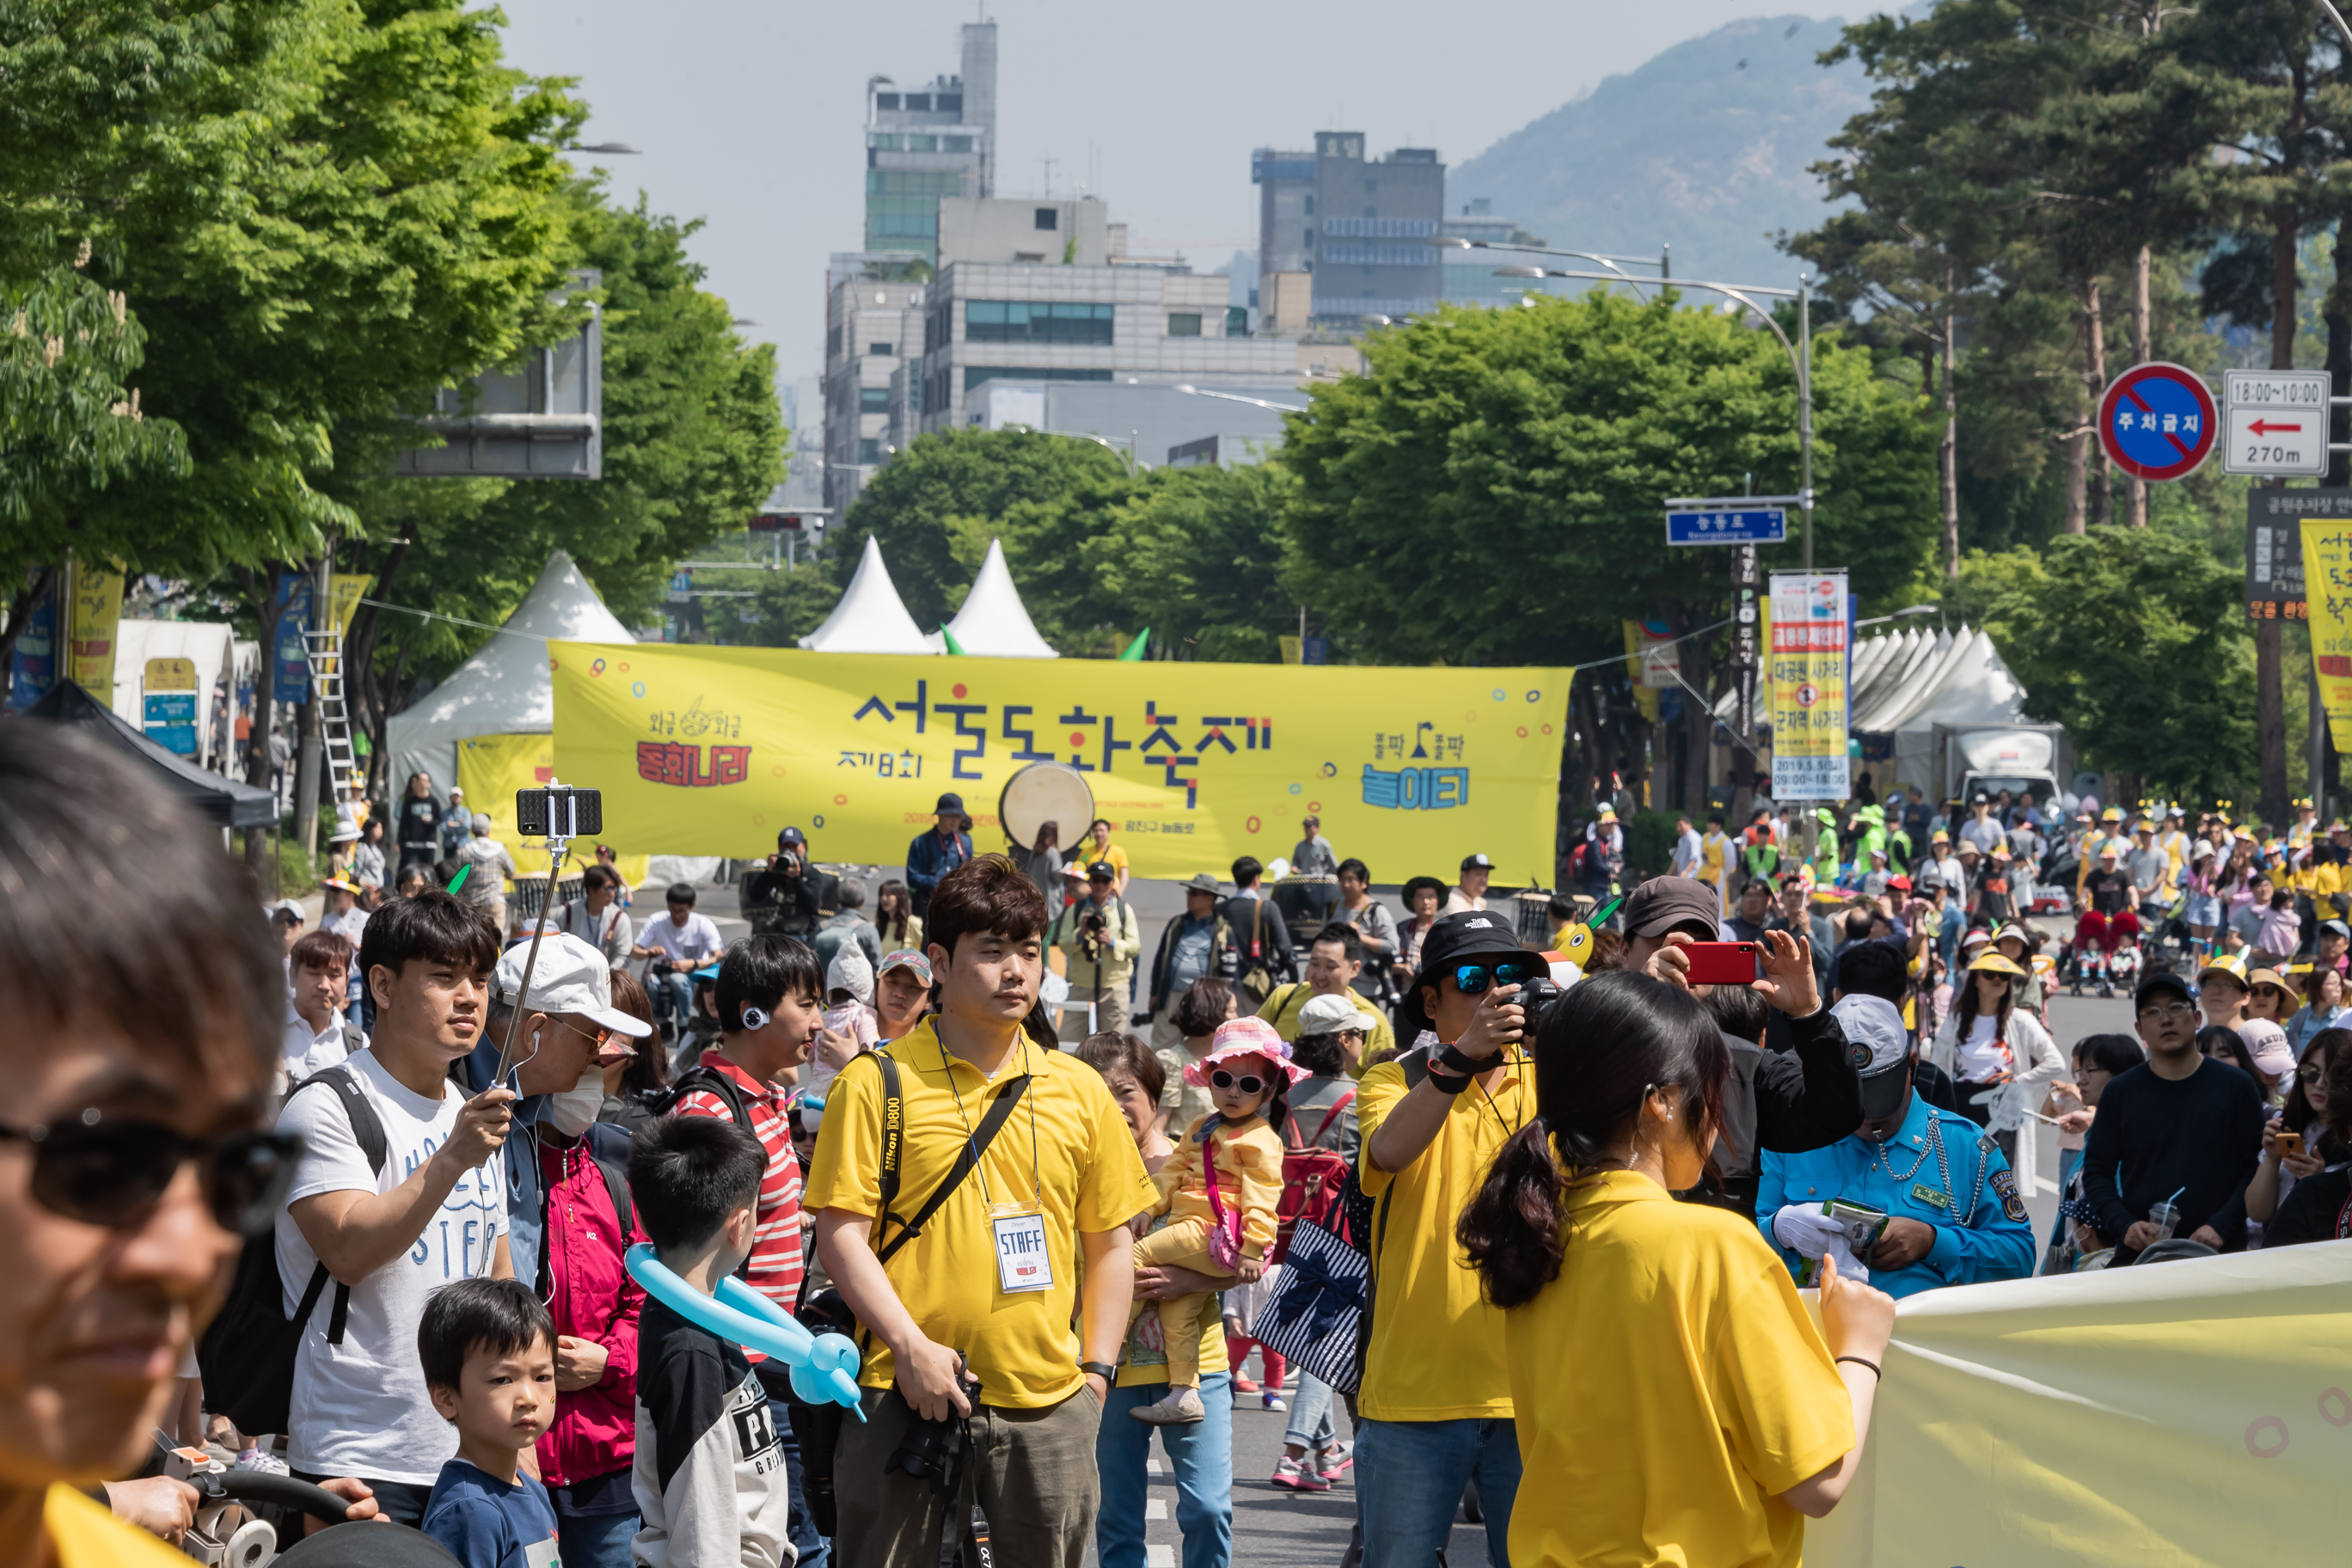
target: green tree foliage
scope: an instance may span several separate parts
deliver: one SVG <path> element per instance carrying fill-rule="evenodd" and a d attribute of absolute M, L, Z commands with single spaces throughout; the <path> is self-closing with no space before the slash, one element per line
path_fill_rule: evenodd
<path fill-rule="evenodd" d="M 1986 624 L 2028 693 L 2028 715 L 2065 725 L 2088 765 L 2133 775 L 2149 791 L 2186 799 L 2241 798 L 2254 772 L 2252 665 L 2239 573 L 2216 562 L 2196 541 L 2153 529 L 2103 529 L 2053 540 L 2045 549 L 1973 559 L 1963 579 L 1975 581 Z"/>
<path fill-rule="evenodd" d="M 1280 573 L 1286 538 L 1284 514 L 1294 485 L 1286 467 L 1272 461 L 1255 465 L 1155 469 L 1118 510 L 1112 530 L 1087 542 L 1082 550 L 1107 598 L 1118 607 L 1118 626 L 1130 633 L 1150 626 L 1157 646 L 1187 658 L 1226 662 L 1277 662 L 1281 633 L 1295 629 L 1297 603 Z M 1353 639 L 1341 637 L 1342 653 Z"/>
<path fill-rule="evenodd" d="M 1719 314 L 1597 295 L 1508 310 L 1447 310 L 1370 341 L 1370 375 L 1314 389 L 1312 413 L 1293 417 L 1284 460 L 1298 481 L 1291 513 L 1292 581 L 1313 611 L 1352 628 L 1372 656 L 1393 662 L 1569 662 L 1594 658 L 1618 641 L 1620 619 L 1664 613 L 1686 628 L 1728 595 L 1721 555 L 1665 546 L 1662 513 L 1670 496 L 1738 494 L 1748 473 L 1761 494 L 1793 492 L 1799 469 L 1793 370 L 1777 338 Z M 1869 354 L 1815 339 L 1816 561 L 1850 569 L 1858 592 L 1874 596 L 1908 581 L 1935 534 L 1933 439 L 1914 391 L 1874 376 Z M 1768 570 L 1799 564 L 1795 540 L 1762 552 Z"/>

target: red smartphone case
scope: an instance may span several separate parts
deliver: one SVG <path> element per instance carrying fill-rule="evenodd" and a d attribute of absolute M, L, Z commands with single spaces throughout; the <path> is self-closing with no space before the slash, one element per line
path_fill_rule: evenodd
<path fill-rule="evenodd" d="M 1746 942 L 1691 943 L 1683 948 L 1689 960 L 1687 977 L 1693 984 L 1748 984 L 1760 976 L 1759 943 Z"/>

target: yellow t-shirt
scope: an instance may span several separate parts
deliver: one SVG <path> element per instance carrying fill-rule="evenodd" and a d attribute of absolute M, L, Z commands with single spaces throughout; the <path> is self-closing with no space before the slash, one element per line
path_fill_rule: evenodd
<path fill-rule="evenodd" d="M 1274 1025 L 1277 1033 L 1286 1041 L 1295 1042 L 1299 1035 L 1301 1011 L 1316 994 L 1306 981 L 1281 984 L 1269 994 L 1257 1016 Z M 1369 1058 L 1376 1052 L 1394 1044 L 1394 1028 L 1386 1016 L 1359 994 L 1353 998 L 1360 1013 L 1375 1020 L 1368 1032 L 1360 1060 Z"/>
<path fill-rule="evenodd" d="M 186 1568 L 191 1560 L 154 1536 L 114 1517 L 105 1505 L 60 1482 L 49 1488 L 44 1502 L 43 1526 L 58 1568 Z"/>
<path fill-rule="evenodd" d="M 1088 867 L 1097 863 L 1106 863 L 1111 866 L 1123 884 L 1129 873 L 1129 861 L 1123 848 L 1114 844 L 1097 852 L 1089 840 L 1080 847 L 1079 858 L 1082 864 Z"/>
<path fill-rule="evenodd" d="M 1276 1211 L 1284 1183 L 1284 1142 L 1261 1116 L 1252 1116 L 1244 1124 L 1222 1124 L 1212 1135 L 1221 1205 L 1242 1213 L 1244 1253 L 1252 1259 L 1262 1258 L 1277 1234 Z M 1214 1217 L 1203 1174 L 1201 1117 L 1184 1130 L 1176 1152 L 1152 1179 L 1166 1200 L 1171 1218 L 1198 1220 L 1213 1226 Z"/>
<path fill-rule="evenodd" d="M 1719 1568 L 1795 1568 L 1802 1557 L 1802 1517 L 1777 1495 L 1822 1470 L 1855 1446 L 1849 1395 L 1789 1276 L 1754 1227 L 1714 1207 L 1678 1202 L 1637 1173 L 1610 1172 L 1570 1186 L 1562 1208 L 1568 1233 L 1560 1275 L 1528 1304 L 1502 1315 L 1523 1471 L 1543 1484 L 1521 1487 L 1512 1515 L 1507 1548 L 1516 1568 L 1685 1563 Z"/>
<path fill-rule="evenodd" d="M 892 1287 L 917 1324 L 934 1342 L 963 1352 L 989 1405 L 1020 1409 L 1055 1405 L 1078 1389 L 1077 1234 L 1106 1232 L 1152 1207 L 1157 1196 L 1126 1122 L 1099 1075 L 1072 1057 L 1022 1040 L 1020 1057 L 991 1085 L 974 1067 L 945 1053 L 929 1017 L 883 1050 L 898 1063 L 905 1107 L 898 1213 L 919 1207 L 945 1176 L 1008 1074 L 1027 1068 L 1032 1084 L 973 1173 L 886 1267 Z M 878 1209 L 884 1092 L 879 1070 L 845 1070 L 833 1086 L 803 1205 L 812 1211 L 833 1208 L 871 1217 Z M 991 1203 L 1041 1201 L 1054 1285 L 1048 1289 L 1007 1294 L 1000 1289 Z M 877 1341 L 860 1374 L 865 1387 L 888 1388 L 894 1377 L 891 1355 Z"/>
<path fill-rule="evenodd" d="M 1356 1105 L 1361 1140 L 1360 1185 L 1374 1201 L 1374 1325 L 1358 1406 L 1364 1416 L 1385 1420 L 1509 1418 L 1514 1411 L 1505 1371 L 1500 1313 L 1487 1302 L 1454 1236 L 1457 1216 L 1479 1188 L 1494 1154 L 1536 1110 L 1531 1068 L 1523 1061 L 1504 1068 L 1489 1091 L 1475 1084 L 1452 1100 L 1444 1124 L 1424 1152 L 1402 1173 L 1386 1173 L 1370 1156 L 1373 1135 L 1408 1090 L 1402 1066 L 1391 1060 L 1365 1073 Z"/>
<path fill-rule="evenodd" d="M 1698 879 L 1719 888 L 1724 878 L 1730 842 L 1727 835 L 1711 834 L 1702 837 L 1702 853 L 1696 873 Z"/>

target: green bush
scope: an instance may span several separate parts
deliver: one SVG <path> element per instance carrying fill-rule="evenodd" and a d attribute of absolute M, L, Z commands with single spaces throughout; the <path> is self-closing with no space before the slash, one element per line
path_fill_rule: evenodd
<path fill-rule="evenodd" d="M 1646 879 L 1666 873 L 1670 868 L 1676 835 L 1675 814 L 1654 811 L 1637 811 L 1624 824 L 1626 867 L 1624 885 L 1629 888 Z"/>

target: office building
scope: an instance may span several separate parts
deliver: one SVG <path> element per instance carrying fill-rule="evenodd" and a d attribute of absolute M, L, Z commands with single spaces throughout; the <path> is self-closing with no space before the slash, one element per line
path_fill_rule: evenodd
<path fill-rule="evenodd" d="M 941 197 L 985 197 L 993 194 L 996 160 L 996 27 L 992 22 L 962 25 L 960 74 L 940 76 L 926 86 L 904 89 L 889 78 L 877 76 L 867 82 L 866 125 L 866 251 L 909 253 L 935 265 L 938 258 L 938 200 Z"/>
<path fill-rule="evenodd" d="M 838 515 L 851 504 L 874 468 L 883 461 L 891 421 L 890 390 L 893 372 L 920 346 L 922 281 L 906 277 L 892 257 L 850 253 L 835 255 L 828 275 L 826 352 L 824 382 L 824 502 Z"/>
<path fill-rule="evenodd" d="M 1260 148 L 1252 153 L 1252 179 L 1260 193 L 1260 239 L 1257 270 L 1261 279 L 1276 274 L 1302 274 L 1309 271 L 1315 246 L 1316 153 Z M 1266 306 L 1261 283 L 1261 309 Z"/>
<path fill-rule="evenodd" d="M 992 379 L 1121 383 L 1152 385 L 1203 384 L 1287 390 L 1300 378 L 1297 343 L 1246 335 L 1246 310 L 1231 307 L 1226 277 L 1156 265 L 1046 266 L 959 261 L 942 268 L 926 290 L 920 363 L 906 365 L 905 400 L 912 412 L 908 435 L 985 424 L 985 411 L 972 396 Z"/>

